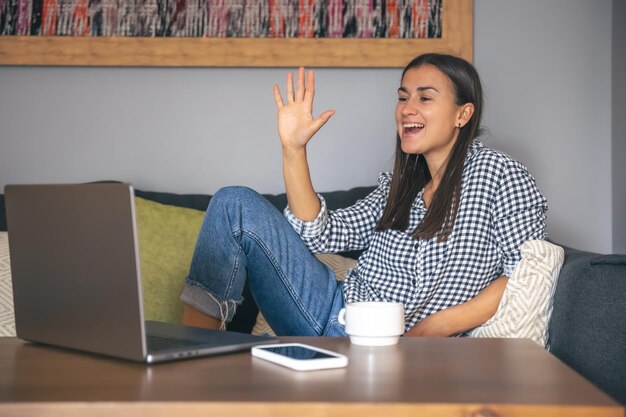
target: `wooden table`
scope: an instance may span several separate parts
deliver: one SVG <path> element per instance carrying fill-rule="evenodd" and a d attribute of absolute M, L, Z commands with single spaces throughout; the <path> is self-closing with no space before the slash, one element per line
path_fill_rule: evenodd
<path fill-rule="evenodd" d="M 347 338 L 282 338 L 286 341 L 298 341 L 348 354 L 350 362 L 348 368 L 307 372 L 297 372 L 251 357 L 250 352 L 155 365 L 145 365 L 26 343 L 14 338 L 0 338 L 0 416 L 131 416 L 248 416 L 297 417 L 320 416 L 484 416 L 561 416 L 565 417 L 624 416 L 624 408 L 554 357 L 530 341 L 521 339 L 423 338 L 404 338 L 397 346 L 372 348 L 351 345 Z"/>

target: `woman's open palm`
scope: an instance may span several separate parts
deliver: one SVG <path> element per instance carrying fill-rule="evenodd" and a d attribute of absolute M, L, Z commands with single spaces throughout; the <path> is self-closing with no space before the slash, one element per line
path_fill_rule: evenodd
<path fill-rule="evenodd" d="M 315 89 L 314 73 L 313 70 L 308 71 L 305 83 L 305 71 L 302 67 L 298 69 L 297 83 L 296 88 L 294 93 L 293 75 L 290 71 L 287 76 L 286 95 L 286 104 L 284 103 L 280 93 L 279 87 L 275 84 L 273 89 L 275 102 L 278 110 L 278 130 L 283 148 L 288 149 L 299 149 L 304 148 L 312 137 L 330 118 L 334 114 L 334 110 L 328 110 L 321 114 L 318 118 L 314 118 L 312 114 Z"/>

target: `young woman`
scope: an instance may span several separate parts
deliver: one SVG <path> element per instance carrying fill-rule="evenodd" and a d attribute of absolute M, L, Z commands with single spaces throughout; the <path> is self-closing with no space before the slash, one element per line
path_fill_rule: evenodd
<path fill-rule="evenodd" d="M 335 112 L 329 110 L 313 118 L 314 74 L 299 68 L 295 92 L 292 73 L 288 73 L 285 102 L 277 86 L 273 87 L 278 113 L 278 130 L 282 145 L 284 177 L 288 202 L 284 216 L 258 194 L 248 188 L 234 187 L 219 190 L 210 202 L 181 300 L 185 303 L 183 322 L 192 325 L 217 328 L 230 321 L 241 300 L 244 282 L 248 280 L 254 299 L 273 330 L 280 335 L 346 335 L 343 326 L 337 322 L 337 315 L 345 303 L 359 301 L 391 301 L 405 304 L 407 336 L 431 335 L 444 336 L 460 334 L 487 321 L 495 313 L 508 279 L 520 258 L 519 246 L 529 239 L 544 239 L 546 203 L 525 167 L 505 155 L 483 146 L 478 139 L 483 103 L 481 83 L 472 64 L 450 55 L 424 54 L 409 62 L 402 75 L 395 115 L 397 127 L 396 154 L 393 172 L 380 174 L 378 189 L 351 207 L 329 212 L 322 197 L 315 193 L 310 177 L 306 153 L 307 143 Z M 311 253 L 332 253 L 363 249 L 357 265 L 342 284 L 336 282 L 333 272 L 316 259 Z"/>

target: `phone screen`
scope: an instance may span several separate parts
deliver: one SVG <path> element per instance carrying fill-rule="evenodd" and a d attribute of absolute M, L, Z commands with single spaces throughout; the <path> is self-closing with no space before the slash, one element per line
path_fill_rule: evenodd
<path fill-rule="evenodd" d="M 278 354 L 292 358 L 302 360 L 312 359 L 335 358 L 336 356 L 331 355 L 304 347 L 300 346 L 281 346 L 277 347 L 260 347 L 260 349 Z"/>

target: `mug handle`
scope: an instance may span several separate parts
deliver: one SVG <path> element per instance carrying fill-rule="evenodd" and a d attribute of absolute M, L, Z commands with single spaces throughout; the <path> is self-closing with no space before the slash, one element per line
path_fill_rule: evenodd
<path fill-rule="evenodd" d="M 343 325 L 345 326 L 346 324 L 345 317 L 346 309 L 344 308 L 342 308 L 339 313 L 338 316 L 338 322 Z"/>

